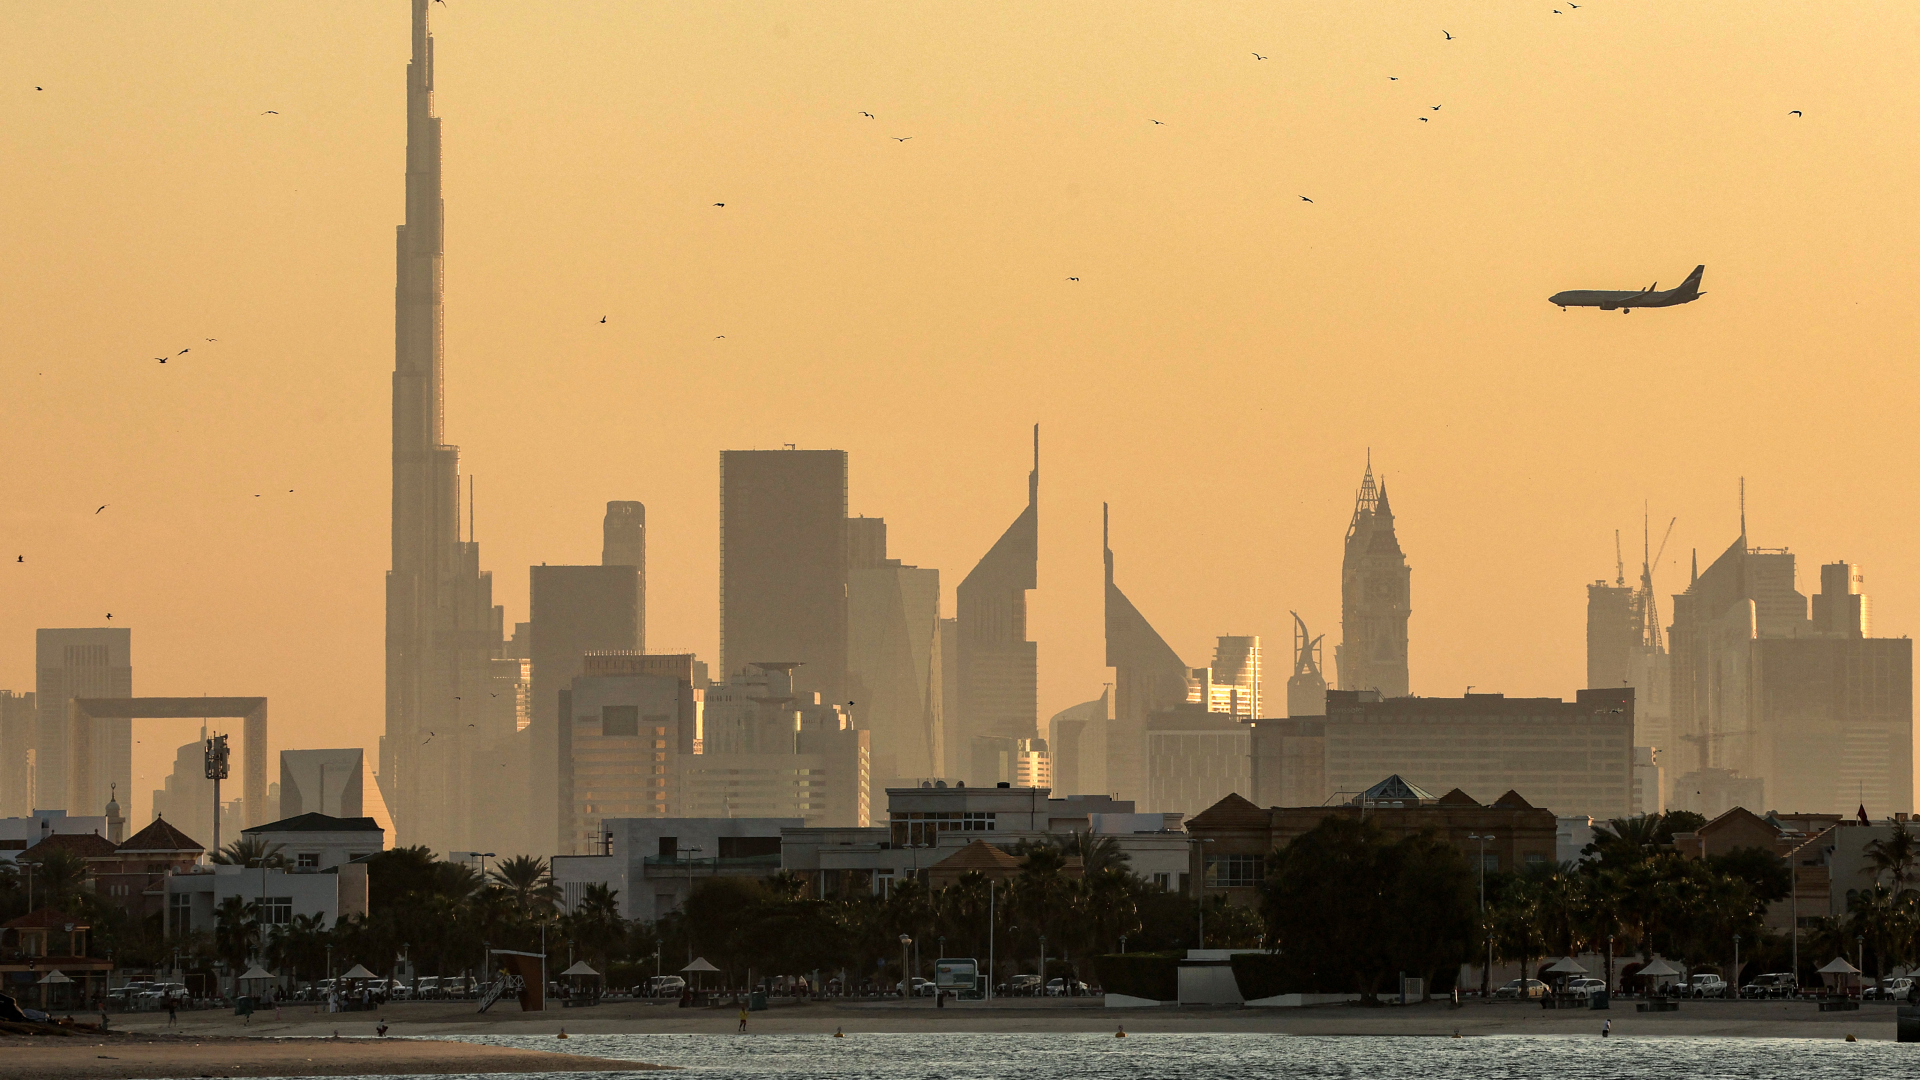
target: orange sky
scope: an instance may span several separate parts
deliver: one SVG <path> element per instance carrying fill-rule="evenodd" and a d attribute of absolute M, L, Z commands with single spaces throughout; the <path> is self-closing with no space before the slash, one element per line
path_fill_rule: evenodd
<path fill-rule="evenodd" d="M 1920 9 L 1902 5 L 1536 4 L 528 4 L 452 0 L 434 6 L 447 207 L 447 431 L 478 478 L 480 542 L 511 621 L 526 618 L 526 565 L 597 561 L 604 501 L 640 498 L 650 508 L 650 645 L 715 653 L 718 450 L 796 444 L 851 452 L 851 510 L 889 519 L 895 556 L 958 580 L 1023 505 L 1028 423 L 1043 425 L 1041 588 L 1031 597 L 1043 715 L 1097 694 L 1103 680 L 1098 503 L 1111 500 L 1121 585 L 1189 663 L 1205 663 L 1217 633 L 1263 634 L 1276 692 L 1284 680 L 1290 608 L 1337 641 L 1339 545 L 1367 447 L 1387 479 L 1413 573 L 1413 689 L 1570 696 L 1583 679 L 1584 583 L 1612 571 L 1612 530 L 1679 515 L 1661 591 L 1683 588 L 1689 548 L 1714 556 L 1736 535 L 1736 478 L 1747 476 L 1753 542 L 1802 552 L 1802 591 L 1831 557 L 1863 562 L 1878 634 L 1910 633 L 1920 600 L 1910 488 L 1916 129 L 1901 119 Z M 401 219 L 406 4 L 0 3 L 0 399 L 1 687 L 32 689 L 34 627 L 131 625 L 137 694 L 268 694 L 278 747 L 373 744 L 381 728 L 394 232 Z M 1554 290 L 1672 285 L 1703 261 L 1705 300 L 1626 316 L 1552 308 Z M 192 724 L 153 721 L 138 733 L 135 819 Z"/>

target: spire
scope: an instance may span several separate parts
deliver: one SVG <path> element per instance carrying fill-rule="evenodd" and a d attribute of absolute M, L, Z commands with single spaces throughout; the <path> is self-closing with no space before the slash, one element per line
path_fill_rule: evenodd
<path fill-rule="evenodd" d="M 1347 537 L 1351 538 L 1360 525 L 1363 515 L 1371 515 L 1378 505 L 1380 493 L 1371 470 L 1370 447 L 1367 452 L 1366 465 L 1362 483 L 1356 495 L 1356 502 Z"/>
<path fill-rule="evenodd" d="M 1743 549 L 1746 545 L 1747 529 L 1746 517 L 1744 476 L 1739 479 L 1739 502 L 1740 534 Z"/>
<path fill-rule="evenodd" d="M 1692 551 L 1692 558 L 1691 575 L 1689 589 L 1697 582 L 1699 577 L 1697 547 Z"/>
<path fill-rule="evenodd" d="M 1102 543 L 1106 585 L 1112 587 L 1114 579 L 1114 560 L 1110 545 L 1109 520 L 1109 508 L 1107 503 L 1103 501 L 1102 508 Z"/>
<path fill-rule="evenodd" d="M 1036 422 L 1033 427 L 1033 465 L 1029 479 L 1029 506 L 1037 506 L 1039 459 L 1039 426 Z"/>

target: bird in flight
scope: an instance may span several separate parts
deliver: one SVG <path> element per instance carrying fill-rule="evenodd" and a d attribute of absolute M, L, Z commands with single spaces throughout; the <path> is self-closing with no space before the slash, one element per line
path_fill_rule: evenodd
<path fill-rule="evenodd" d="M 1078 277 L 1071 276 L 1066 279 L 1072 282 L 1077 282 L 1082 280 Z"/>
<path fill-rule="evenodd" d="M 278 115 L 277 110 L 266 110 L 260 115 Z"/>
<path fill-rule="evenodd" d="M 1256 52 L 1252 54 L 1256 60 L 1264 60 L 1268 58 Z"/>
<path fill-rule="evenodd" d="M 902 142 L 909 141 L 912 137 L 890 137 L 897 141 Z"/>
<path fill-rule="evenodd" d="M 718 202 L 712 205 L 715 207 L 724 207 L 726 204 L 723 202 Z"/>
<path fill-rule="evenodd" d="M 1150 122 L 1155 125 L 1165 126 L 1163 122 L 1156 119 L 1150 118 Z"/>
<path fill-rule="evenodd" d="M 24 563 L 24 555 L 19 555 L 16 560 L 19 563 Z"/>
<path fill-rule="evenodd" d="M 183 348 L 177 355 L 183 355 L 190 351 L 190 347 L 188 348 Z"/>
<path fill-rule="evenodd" d="M 871 119 L 877 119 L 874 115 L 869 112 L 863 111 L 859 114 L 865 117 Z"/>
<path fill-rule="evenodd" d="M 715 341 L 716 340 L 724 339 L 727 336 L 723 334 L 724 335 L 716 335 Z"/>
<path fill-rule="evenodd" d="M 1446 40 L 1453 40 L 1453 36 L 1449 32 L 1442 30 Z"/>
<path fill-rule="evenodd" d="M 1416 118 L 1422 122 L 1429 122 L 1430 118 L 1424 117 L 1418 117 Z"/>
<path fill-rule="evenodd" d="M 1312 203 L 1313 200 L 1303 195 L 1299 196 L 1300 200 L 1307 203 Z"/>
<path fill-rule="evenodd" d="M 1438 105 L 1430 107 L 1430 111 L 1439 111 L 1442 106 Z"/>
<path fill-rule="evenodd" d="M 1553 9 L 1551 13 L 1558 14 L 1564 14 L 1558 9 Z"/>
<path fill-rule="evenodd" d="M 35 86 L 36 91 L 43 91 L 44 88 L 40 86 Z"/>
<path fill-rule="evenodd" d="M 1389 79 L 1391 81 L 1399 81 L 1397 77 L 1390 76 Z"/>
<path fill-rule="evenodd" d="M 218 340 L 214 338 L 206 338 L 205 341 L 210 342 L 215 342 Z"/>
<path fill-rule="evenodd" d="M 605 324 L 607 321 L 607 317 L 603 316 L 601 320 L 598 321 L 602 324 Z"/>
<path fill-rule="evenodd" d="M 1790 115 L 1799 116 L 1803 116 L 1802 110 L 1790 110 Z"/>
<path fill-rule="evenodd" d="M 109 622 L 113 617 L 112 613 L 106 613 L 105 617 Z"/>
<path fill-rule="evenodd" d="M 99 507 L 96 511 L 96 515 L 105 510 L 109 504 L 107 504 Z"/>
<path fill-rule="evenodd" d="M 159 363 L 164 364 L 167 362 L 168 357 L 158 357 L 154 359 L 157 359 Z"/>

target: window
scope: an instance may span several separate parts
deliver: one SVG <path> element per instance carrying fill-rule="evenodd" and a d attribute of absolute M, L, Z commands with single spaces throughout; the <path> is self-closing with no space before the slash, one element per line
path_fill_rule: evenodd
<path fill-rule="evenodd" d="M 296 867 L 304 869 L 317 869 L 321 863 L 319 853 L 308 852 L 297 854 Z"/>
<path fill-rule="evenodd" d="M 1265 857 L 1260 855 L 1220 855 L 1206 857 L 1204 861 L 1205 886 L 1211 888 L 1255 887 L 1262 884 L 1265 877 Z"/>
<path fill-rule="evenodd" d="M 1490 873 L 1495 873 L 1499 871 L 1499 855 L 1492 853 L 1483 853 L 1481 857 L 1483 864 L 1483 871 Z"/>
<path fill-rule="evenodd" d="M 1524 857 L 1525 862 L 1529 865 L 1533 865 L 1544 864 L 1547 860 L 1545 855 L 1538 853 L 1527 853 Z"/>
<path fill-rule="evenodd" d="M 892 841 L 896 847 L 930 847 L 935 845 L 937 834 L 951 831 L 968 832 L 997 831 L 997 814 L 985 812 L 895 812 L 891 813 Z"/>
<path fill-rule="evenodd" d="M 168 898 L 168 919 L 172 928 L 171 934 L 182 935 L 190 933 L 192 929 L 191 917 L 192 895 L 185 893 L 171 893 Z"/>
<path fill-rule="evenodd" d="M 601 721 L 603 736 L 637 736 L 639 732 L 639 715 L 637 706 L 627 705 L 603 705 Z"/>
<path fill-rule="evenodd" d="M 292 916 L 292 897 L 264 897 L 261 913 L 261 920 L 268 925 L 280 926 L 290 924 Z"/>
<path fill-rule="evenodd" d="M 1153 885 L 1157 888 L 1164 891 L 1171 891 L 1172 886 L 1172 873 L 1154 873 L 1152 876 Z"/>

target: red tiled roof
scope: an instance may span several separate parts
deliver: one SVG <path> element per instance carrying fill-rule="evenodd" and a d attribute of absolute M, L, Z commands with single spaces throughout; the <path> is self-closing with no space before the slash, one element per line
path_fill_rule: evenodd
<path fill-rule="evenodd" d="M 200 852 L 206 849 L 162 818 L 157 819 L 119 847 L 119 851 L 147 851 Z"/>
<path fill-rule="evenodd" d="M 1187 826 L 1189 830 L 1215 828 L 1242 828 L 1265 829 L 1270 827 L 1273 815 L 1236 793 L 1230 793 L 1215 804 L 1189 820 Z"/>
<path fill-rule="evenodd" d="M 83 928 L 89 925 L 84 921 L 49 907 L 44 907 L 38 910 L 11 920 L 4 924 L 6 929 L 55 929 L 63 931 L 69 923 Z"/>
<path fill-rule="evenodd" d="M 19 857 L 31 860 L 35 858 L 35 852 L 48 852 L 55 849 L 65 849 L 87 859 L 106 859 L 114 857 L 117 851 L 117 845 L 96 833 L 76 834 L 57 833 L 40 840 Z"/>
<path fill-rule="evenodd" d="M 960 873 L 976 870 L 1018 870 L 1022 861 L 983 840 L 976 840 L 928 869 L 945 873 Z"/>

